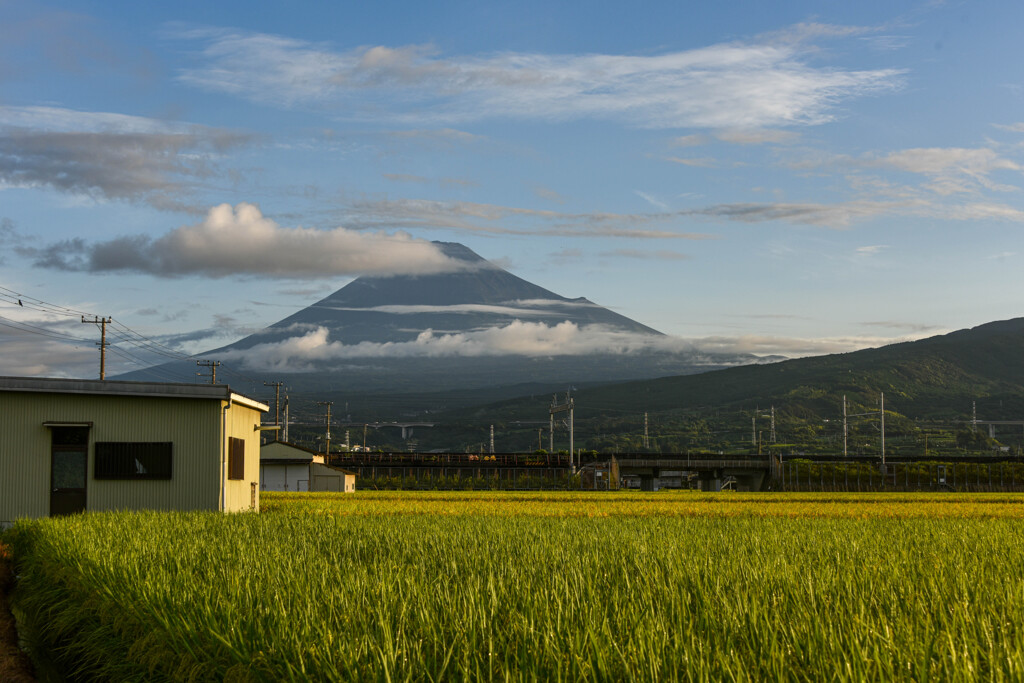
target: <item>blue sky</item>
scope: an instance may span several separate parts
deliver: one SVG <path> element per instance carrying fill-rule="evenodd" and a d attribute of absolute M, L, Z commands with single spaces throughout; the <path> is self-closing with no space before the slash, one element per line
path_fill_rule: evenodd
<path fill-rule="evenodd" d="M 227 343 L 309 304 L 362 274 L 440 271 L 452 266 L 428 242 L 458 241 L 530 281 L 569 297 L 583 296 L 701 349 L 795 356 L 851 350 L 1021 315 L 1024 142 L 1024 62 L 1019 45 L 1024 6 L 1016 2 L 564 3 L 218 3 L 0 2 L 0 323 L 0 374 L 95 375 L 95 347 L 66 337 L 95 338 L 76 318 L 16 304 L 16 294 L 105 317 L 189 353 Z"/>

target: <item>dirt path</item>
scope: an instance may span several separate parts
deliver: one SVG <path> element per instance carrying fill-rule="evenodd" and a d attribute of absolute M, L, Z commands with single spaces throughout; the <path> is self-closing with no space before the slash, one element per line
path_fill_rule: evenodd
<path fill-rule="evenodd" d="M 27 657 L 19 648 L 14 618 L 9 610 L 8 595 L 13 588 L 14 579 L 13 564 L 5 547 L 0 543 L 0 681 L 7 683 L 35 683 L 31 665 Z"/>

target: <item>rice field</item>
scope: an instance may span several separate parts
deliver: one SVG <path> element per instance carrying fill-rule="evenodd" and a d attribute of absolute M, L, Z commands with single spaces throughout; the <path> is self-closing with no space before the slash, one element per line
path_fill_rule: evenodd
<path fill-rule="evenodd" d="M 492 680 L 1024 680 L 1024 538 L 1020 522 L 1024 497 L 1009 495 L 751 495 L 361 492 L 353 494 L 264 494 L 262 514 L 223 515 L 200 513 L 118 513 L 22 522 L 2 536 L 19 561 L 16 604 L 25 632 L 38 653 L 75 680 L 381 681 Z"/>

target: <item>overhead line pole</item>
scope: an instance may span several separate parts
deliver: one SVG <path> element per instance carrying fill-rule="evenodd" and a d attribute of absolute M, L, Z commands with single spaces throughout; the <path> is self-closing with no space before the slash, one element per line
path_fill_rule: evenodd
<path fill-rule="evenodd" d="M 325 451 L 327 464 L 330 464 L 330 443 L 331 439 L 330 426 L 332 401 L 318 401 L 316 405 L 323 405 L 327 407 L 326 418 L 326 447 Z"/>
<path fill-rule="evenodd" d="M 100 380 L 105 380 L 105 352 L 108 345 L 106 341 L 106 325 L 112 321 L 112 317 L 96 317 L 92 320 L 87 320 L 83 315 L 81 318 L 81 323 L 98 324 L 101 328 L 101 341 L 97 344 L 100 349 Z"/>
<path fill-rule="evenodd" d="M 216 369 L 222 363 L 219 361 L 197 361 L 197 366 L 210 368 L 211 372 L 211 384 L 216 384 Z M 195 373 L 199 376 L 203 375 L 200 373 Z"/>
<path fill-rule="evenodd" d="M 557 395 L 553 396 L 552 403 L 549 410 L 549 415 L 551 423 L 551 442 L 553 451 L 554 414 L 560 412 L 568 412 L 569 416 L 569 457 L 570 473 L 575 475 L 574 456 L 574 400 L 567 391 L 566 394 L 566 403 L 559 405 L 557 402 Z"/>
<path fill-rule="evenodd" d="M 283 382 L 269 382 L 263 381 L 264 386 L 275 386 L 275 424 L 280 426 L 280 388 L 283 384 Z M 277 431 L 274 434 L 274 440 L 277 441 Z"/>

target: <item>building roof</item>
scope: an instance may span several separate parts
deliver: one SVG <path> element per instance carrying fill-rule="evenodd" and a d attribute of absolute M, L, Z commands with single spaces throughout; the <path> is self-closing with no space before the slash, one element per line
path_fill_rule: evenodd
<path fill-rule="evenodd" d="M 316 461 L 322 463 L 324 459 L 323 455 L 313 450 L 284 441 L 272 441 L 261 445 L 260 458 L 261 464 L 306 464 Z"/>
<path fill-rule="evenodd" d="M 115 380 L 90 380 L 55 378 L 23 377 L 0 377 L 0 392 L 52 393 L 63 394 L 98 395 L 224 400 L 264 412 L 270 411 L 268 405 L 232 391 L 228 385 L 219 385 L 172 383 L 138 382 Z"/>

